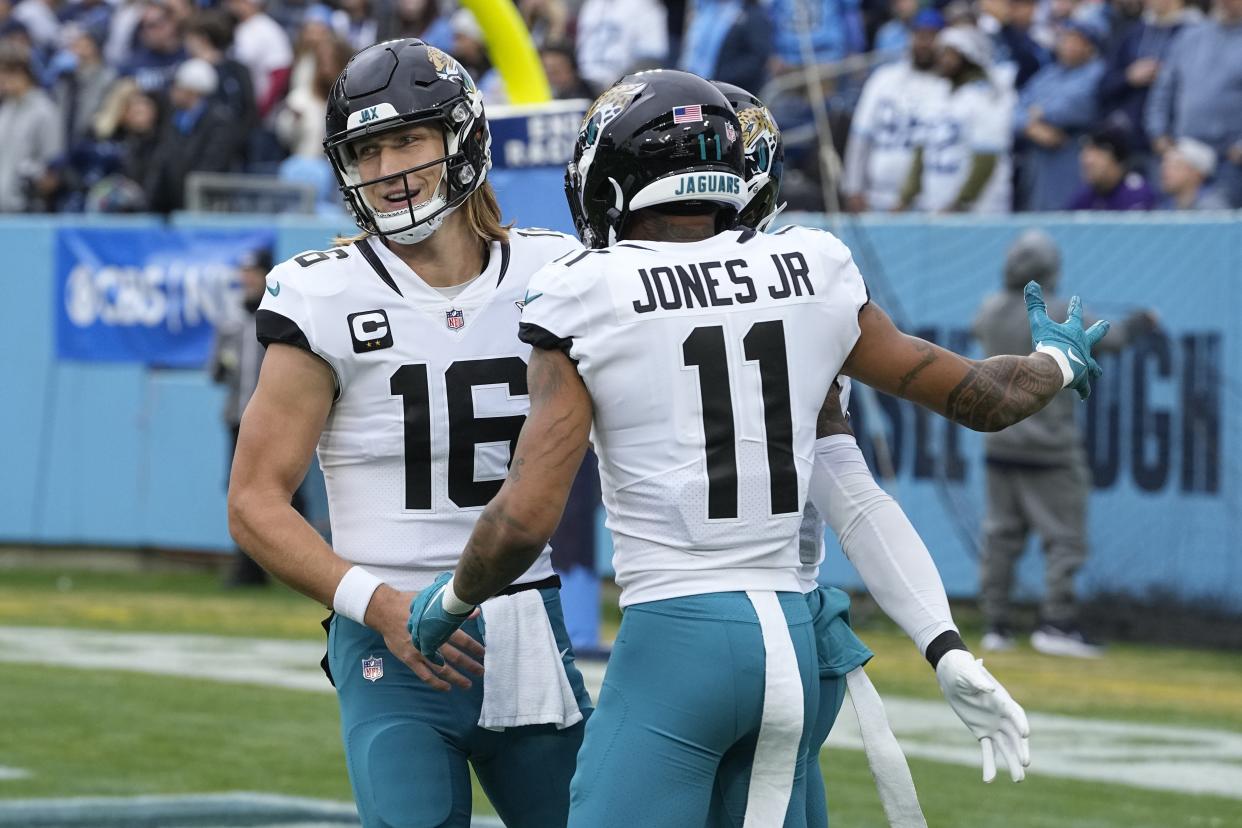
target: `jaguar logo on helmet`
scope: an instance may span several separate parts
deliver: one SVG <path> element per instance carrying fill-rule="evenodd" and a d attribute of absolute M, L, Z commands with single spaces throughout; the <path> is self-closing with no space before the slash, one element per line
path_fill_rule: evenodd
<path fill-rule="evenodd" d="M 459 63 L 453 58 L 436 47 L 428 46 L 426 50 L 427 56 L 439 79 L 459 82 L 468 89 L 474 90 L 474 85 L 468 74 L 463 71 Z"/>
<path fill-rule="evenodd" d="M 737 114 L 742 128 L 743 143 L 749 153 L 761 138 L 773 141 L 779 133 L 769 111 L 765 107 L 753 106 L 740 109 Z"/>
<path fill-rule="evenodd" d="M 769 227 L 782 208 L 777 204 L 783 169 L 783 152 L 780 130 L 771 113 L 756 96 L 741 88 L 724 82 L 714 81 L 714 85 L 723 93 L 735 110 L 738 117 L 746 160 L 746 180 L 749 202 L 738 218 L 742 224 L 761 230 Z"/>
<path fill-rule="evenodd" d="M 619 83 L 606 91 L 591 105 L 586 114 L 580 132 L 580 137 L 588 147 L 593 145 L 604 128 L 624 111 L 647 85 L 643 82 Z"/>

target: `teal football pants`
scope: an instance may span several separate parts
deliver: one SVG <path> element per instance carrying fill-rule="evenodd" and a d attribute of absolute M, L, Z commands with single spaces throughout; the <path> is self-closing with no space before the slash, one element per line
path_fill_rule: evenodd
<path fill-rule="evenodd" d="M 846 674 L 869 661 L 873 654 L 851 629 L 849 614 L 849 595 L 838 589 L 821 586 L 805 595 L 815 626 L 820 682 L 819 708 L 812 731 L 807 758 L 807 828 L 825 828 L 828 824 L 826 796 L 819 760 L 820 752 L 840 711 L 846 688 Z"/>
<path fill-rule="evenodd" d="M 680 828 L 705 824 L 722 765 L 736 771 L 729 779 L 720 779 L 726 797 L 738 799 L 743 816 L 748 810 L 759 825 L 798 828 L 805 825 L 806 753 L 819 705 L 815 633 L 807 601 L 800 593 L 728 592 L 636 604 L 626 608 L 595 711 L 589 723 L 571 789 L 569 828 Z"/>
<path fill-rule="evenodd" d="M 362 823 L 367 828 L 469 828 L 471 807 L 470 763 L 497 813 L 509 828 L 559 828 L 567 823 L 569 785 L 584 732 L 584 721 L 561 731 L 549 724 L 490 731 L 477 726 L 483 695 L 483 679 L 475 677 L 469 691 L 455 687 L 447 694 L 432 689 L 387 650 L 379 633 L 338 615 L 333 618 L 329 634 L 329 663 L 337 689 L 348 772 Z M 556 588 L 541 591 L 569 681 L 584 714 L 590 714 L 590 702 L 572 653 Z M 383 677 L 371 682 L 363 677 L 362 661 L 378 657 L 382 660 Z M 479 639 L 478 619 L 472 619 L 462 629 Z"/>
<path fill-rule="evenodd" d="M 805 595 L 815 632 L 819 683 L 818 706 L 812 727 L 806 755 L 806 825 L 810 828 L 826 828 L 828 821 L 825 787 L 819 762 L 819 754 L 841 708 L 846 688 L 845 674 L 870 660 L 872 653 L 851 630 L 849 616 L 849 596 L 841 590 L 822 586 Z M 711 828 L 741 828 L 744 822 L 749 772 L 748 762 L 729 756 L 720 768 L 718 788 L 707 824 Z"/>

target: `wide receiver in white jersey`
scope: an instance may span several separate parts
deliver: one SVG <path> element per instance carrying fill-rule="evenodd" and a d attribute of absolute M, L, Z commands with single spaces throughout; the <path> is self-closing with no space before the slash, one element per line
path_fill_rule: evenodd
<path fill-rule="evenodd" d="M 813 503 L 807 503 L 800 531 L 800 581 L 813 617 L 820 670 L 820 700 L 808 747 L 807 825 L 828 825 L 826 795 L 816 759 L 836 719 L 848 684 L 871 769 L 876 776 L 882 804 L 894 825 L 918 824 L 922 817 L 908 766 L 887 722 L 883 706 L 863 668 L 873 655 L 849 626 L 849 595 L 818 582 L 824 555 L 825 518 L 878 604 L 904 629 L 929 661 L 949 703 L 981 742 L 985 782 L 995 777 L 994 750 L 1004 758 L 1015 781 L 1022 779 L 1029 756 L 1026 715 L 1003 688 L 965 648 L 954 624 L 940 577 L 930 554 L 899 505 L 876 484 L 847 423 L 851 381 L 839 376 L 819 413 L 811 488 Z M 739 217 L 743 225 L 767 229 L 778 213 L 783 167 L 783 144 L 779 128 L 765 105 L 745 89 L 714 81 L 739 114 L 746 153 L 749 200 Z M 741 825 L 744 802 L 714 802 L 712 824 Z"/>
<path fill-rule="evenodd" d="M 280 579 L 334 609 L 327 660 L 337 689 L 349 772 L 363 825 L 469 826 L 471 798 L 469 763 L 507 826 L 563 826 L 568 811 L 568 788 L 590 703 L 573 660 L 546 544 L 522 569 L 505 597 L 494 600 L 440 651 L 447 664 L 430 663 L 412 647 L 406 628 L 410 600 L 445 568 L 453 566 L 483 508 L 499 489 L 528 408 L 527 369 L 530 347 L 517 339 L 517 326 L 530 275 L 543 265 L 582 246 L 562 233 L 505 229 L 489 183 L 490 135 L 477 88 L 456 60 L 416 39 L 381 43 L 354 56 L 338 80 L 328 103 L 326 150 L 363 236 L 346 245 L 296 256 L 272 270 L 257 318 L 258 336 L 268 347 L 257 390 L 243 418 L 229 496 L 231 530 L 241 546 Z M 317 445 L 329 497 L 333 544 L 331 548 L 288 505 Z M 479 673 L 480 638 L 486 623 L 489 669 L 481 683 L 466 676 Z"/>
<path fill-rule="evenodd" d="M 809 486 L 817 417 L 835 375 L 844 372 L 982 430 L 1001 428 L 1040 409 L 1067 385 L 1085 394 L 1099 370 L 1089 353 L 1108 326 L 1085 332 L 1076 313 L 1064 325 L 1049 321 L 1036 285 L 1028 294 L 1038 353 L 975 362 L 899 332 L 870 299 L 846 247 L 829 234 L 799 228 L 775 236 L 730 227 L 746 201 L 739 121 L 718 89 L 688 73 L 660 71 L 627 76 L 597 100 L 585 119 L 567 178 L 571 208 L 588 251 L 552 264 L 533 278 L 523 315 L 521 337 L 534 345 L 528 379 L 533 404 L 505 484 L 483 513 L 454 573 L 445 573 L 411 605 L 410 636 L 423 654 L 432 657 L 478 604 L 528 568 L 554 528 L 589 437 L 596 447 L 625 615 L 571 790 L 570 826 L 684 826 L 702 821 L 717 784 L 745 784 L 746 824 L 805 825 L 805 747 L 818 699 L 813 629 L 799 579 L 798 529 Z M 743 751 L 753 758 L 748 773 L 729 781 L 716 775 L 724 755 Z"/>

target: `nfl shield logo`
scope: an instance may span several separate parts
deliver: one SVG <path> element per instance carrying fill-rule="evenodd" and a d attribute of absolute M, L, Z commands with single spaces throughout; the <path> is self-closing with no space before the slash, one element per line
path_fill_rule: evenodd
<path fill-rule="evenodd" d="M 725 127 L 726 136 L 729 141 L 734 141 L 736 137 L 736 132 L 732 124 L 727 121 Z"/>
<path fill-rule="evenodd" d="M 464 326 L 464 315 L 462 310 L 458 309 L 451 309 L 446 311 L 446 321 L 447 327 L 451 330 L 461 330 Z"/>
<path fill-rule="evenodd" d="M 383 665 L 382 658 L 376 657 L 372 657 L 362 659 L 362 676 L 369 681 L 374 682 L 383 677 Z"/>

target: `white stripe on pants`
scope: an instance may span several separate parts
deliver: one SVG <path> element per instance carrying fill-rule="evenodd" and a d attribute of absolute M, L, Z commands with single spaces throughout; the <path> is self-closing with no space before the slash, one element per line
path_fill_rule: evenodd
<path fill-rule="evenodd" d="M 768 591 L 746 591 L 758 618 L 765 650 L 765 682 L 761 725 L 755 748 L 743 828 L 769 828 L 783 824 L 791 795 L 803 728 L 804 697 L 801 676 L 787 621 L 776 593 Z"/>

